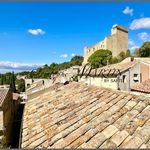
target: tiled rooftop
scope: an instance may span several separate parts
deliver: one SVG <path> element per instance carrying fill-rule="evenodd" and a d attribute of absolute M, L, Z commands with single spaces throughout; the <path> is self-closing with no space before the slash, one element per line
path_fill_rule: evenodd
<path fill-rule="evenodd" d="M 3 101 L 4 101 L 7 94 L 9 90 L 8 88 L 0 88 L 0 107 L 2 105 Z"/>
<path fill-rule="evenodd" d="M 35 82 L 30 85 L 32 86 L 28 88 L 27 87 L 26 94 L 28 94 L 28 95 L 39 91 L 49 87 L 53 84 L 51 82 L 53 81 L 49 82 L 51 81 L 49 79 L 48 84 L 45 80 L 44 82 L 41 78 L 41 80 Z"/>
<path fill-rule="evenodd" d="M 23 119 L 22 148 L 150 148 L 150 99 L 139 98 L 135 96 L 125 93 L 118 92 L 106 89 L 102 89 L 95 86 L 88 86 L 84 84 L 78 83 L 70 83 L 70 84 L 59 87 L 48 91 L 34 98 L 28 100 L 26 104 Z"/>
<path fill-rule="evenodd" d="M 131 89 L 135 91 L 146 93 L 150 93 L 150 79 L 146 80 L 141 83 L 138 83 L 134 85 Z"/>
<path fill-rule="evenodd" d="M 130 68 L 136 64 L 138 62 L 127 62 L 125 63 L 121 63 L 113 64 L 106 66 L 95 69 L 93 69 L 90 71 L 90 68 L 92 67 L 87 66 L 84 68 L 85 67 L 81 68 L 81 69 L 79 74 L 88 75 L 86 74 L 93 76 L 100 76 L 106 74 L 108 75 L 109 74 L 117 75 L 122 72 Z M 90 74 L 88 73 L 90 72 Z"/>

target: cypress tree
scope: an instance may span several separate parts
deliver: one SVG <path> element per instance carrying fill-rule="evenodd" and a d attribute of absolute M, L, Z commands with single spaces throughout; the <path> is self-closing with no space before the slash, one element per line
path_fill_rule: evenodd
<path fill-rule="evenodd" d="M 14 72 L 12 72 L 10 80 L 10 87 L 12 91 L 12 92 L 16 92 L 15 81 L 15 77 Z"/>
<path fill-rule="evenodd" d="M 5 84 L 3 82 L 3 74 L 1 74 L 1 85 Z"/>
<path fill-rule="evenodd" d="M 4 74 L 3 77 L 3 83 L 5 86 L 6 82 L 6 74 Z"/>

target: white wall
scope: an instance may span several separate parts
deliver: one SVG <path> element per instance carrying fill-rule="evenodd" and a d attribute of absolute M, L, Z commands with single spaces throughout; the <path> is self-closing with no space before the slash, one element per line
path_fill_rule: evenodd
<path fill-rule="evenodd" d="M 89 77 L 85 78 L 85 76 L 82 76 L 79 81 L 79 82 L 83 82 L 88 84 L 89 85 L 93 85 L 101 87 L 109 88 L 114 89 L 118 89 L 117 78 L 116 77 L 112 78 L 108 78 L 98 77 Z"/>

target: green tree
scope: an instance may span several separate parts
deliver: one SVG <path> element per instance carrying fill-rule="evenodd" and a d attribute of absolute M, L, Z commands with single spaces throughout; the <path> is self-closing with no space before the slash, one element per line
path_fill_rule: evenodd
<path fill-rule="evenodd" d="M 126 53 L 123 51 L 119 53 L 118 57 L 119 61 L 121 61 L 125 59 L 126 57 Z"/>
<path fill-rule="evenodd" d="M 47 64 L 42 67 L 40 67 L 35 70 L 33 70 L 29 72 L 30 71 L 26 71 L 19 73 L 15 74 L 17 75 L 26 75 L 28 79 L 29 78 L 50 78 L 51 74 L 57 74 L 58 72 L 58 71 L 69 68 L 72 66 L 77 65 L 82 65 L 83 59 L 83 57 L 81 56 L 74 56 L 70 61 L 61 63 L 60 64 L 54 63 L 50 64 L 52 65 L 47 65 Z"/>
<path fill-rule="evenodd" d="M 3 74 L 1 74 L 1 85 L 3 85 L 4 84 L 3 79 Z"/>
<path fill-rule="evenodd" d="M 150 55 L 150 42 L 144 42 L 143 44 L 139 49 L 139 53 L 140 57 L 149 57 Z"/>
<path fill-rule="evenodd" d="M 131 55 L 129 48 L 126 52 L 126 57 L 130 57 Z"/>
<path fill-rule="evenodd" d="M 14 72 L 12 72 L 10 80 L 10 88 L 12 92 L 16 92 L 15 81 L 15 77 Z"/>
<path fill-rule="evenodd" d="M 74 65 L 76 65 L 81 66 L 83 61 L 83 57 L 81 56 L 74 56 L 71 60 L 71 64 Z"/>
<path fill-rule="evenodd" d="M 5 86 L 6 82 L 6 74 L 3 74 L 3 83 Z"/>
<path fill-rule="evenodd" d="M 95 51 L 88 59 L 88 63 L 94 68 L 96 68 L 107 65 L 108 60 L 110 63 L 112 56 L 112 52 L 111 51 L 106 49 L 107 50 L 103 49 L 102 49 Z"/>
<path fill-rule="evenodd" d="M 9 85 L 10 84 L 11 72 L 9 72 L 5 74 L 6 78 L 6 84 Z"/>
<path fill-rule="evenodd" d="M 118 63 L 119 61 L 117 57 L 113 57 L 111 61 L 112 64 Z"/>
<path fill-rule="evenodd" d="M 140 56 L 139 49 L 140 48 L 136 48 L 134 51 L 134 55 L 135 57 L 139 57 Z"/>
<path fill-rule="evenodd" d="M 18 84 L 18 92 L 20 93 L 21 92 L 25 92 L 25 81 L 22 79 L 20 79 L 17 84 Z"/>

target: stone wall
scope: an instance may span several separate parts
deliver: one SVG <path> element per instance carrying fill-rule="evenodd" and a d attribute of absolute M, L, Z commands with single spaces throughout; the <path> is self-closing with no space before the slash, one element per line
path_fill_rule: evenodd
<path fill-rule="evenodd" d="M 101 87 L 113 89 L 117 90 L 118 88 L 118 86 L 117 77 L 104 78 L 105 77 L 88 77 L 82 76 L 80 80 L 80 82 L 83 82 L 89 85 L 93 85 Z"/>
<path fill-rule="evenodd" d="M 3 118 L 2 116 L 3 120 L 2 123 L 4 123 L 0 126 L 3 126 L 2 132 L 3 134 L 2 143 L 3 147 L 7 147 L 9 146 L 12 139 L 11 140 L 12 127 L 14 115 L 12 95 L 13 94 L 9 91 L 8 90 L 7 96 L 6 96 L 1 108 L 1 110 L 3 113 Z"/>
<path fill-rule="evenodd" d="M 8 148 L 12 143 L 12 138 L 13 138 L 12 134 L 13 124 L 15 116 L 15 115 L 17 112 L 17 110 L 19 105 L 19 101 L 18 99 L 14 100 L 13 99 L 12 92 L 9 90 L 5 98 L 0 107 L 0 148 Z"/>
<path fill-rule="evenodd" d="M 83 77 L 79 78 L 79 82 L 83 82 L 89 85 L 95 85 L 101 87 L 109 88 L 117 90 L 118 89 L 125 91 L 129 91 L 131 90 L 131 86 L 132 88 L 136 83 L 141 82 L 141 77 L 145 75 L 142 73 L 141 75 L 140 68 L 140 63 L 136 63 L 136 64 L 126 70 L 120 73 L 122 74 L 115 77 L 108 77 L 106 78 L 99 76 L 100 77 L 96 76 L 95 77 L 87 76 L 88 77 L 82 76 Z"/>
<path fill-rule="evenodd" d="M 146 63 L 140 63 L 140 71 L 142 75 L 141 78 L 141 82 L 146 81 L 144 80 L 150 79 L 150 64 Z"/>

